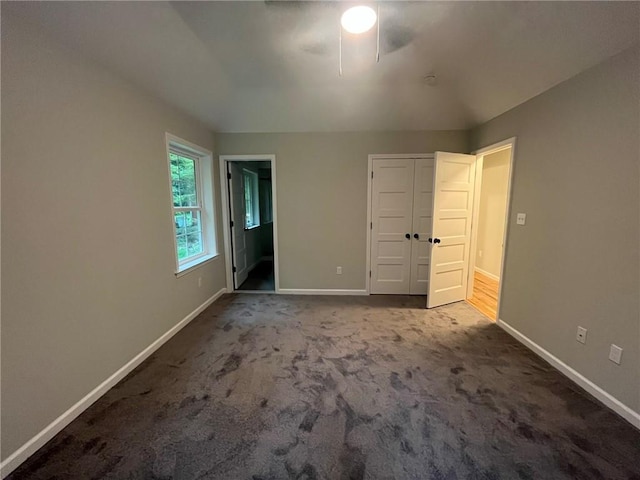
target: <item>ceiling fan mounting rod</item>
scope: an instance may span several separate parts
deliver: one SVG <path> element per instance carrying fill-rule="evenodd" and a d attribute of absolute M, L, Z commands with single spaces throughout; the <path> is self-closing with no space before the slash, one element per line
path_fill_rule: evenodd
<path fill-rule="evenodd" d="M 340 26 L 339 39 L 339 76 L 342 76 L 343 72 L 342 69 L 342 26 Z"/>
<path fill-rule="evenodd" d="M 376 45 L 376 63 L 379 63 L 380 59 L 380 5 L 378 2 L 376 5 L 377 12 L 374 15 L 374 19 L 377 24 Z M 342 35 L 343 28 L 347 28 L 347 30 L 350 31 L 345 24 L 341 19 L 341 23 L 339 33 L 339 77 L 343 76 L 342 59 L 342 41 L 343 33 Z M 357 31 L 359 30 L 354 30 L 353 33 L 362 33 L 367 30 Z M 365 7 L 369 10 L 373 12 L 371 8 Z M 365 8 L 363 7 L 354 7 L 357 8 Z M 347 14 L 350 10 L 354 9 L 348 9 Z M 344 20 L 344 13 L 343 18 Z"/>
<path fill-rule="evenodd" d="M 376 63 L 379 63 L 380 57 L 380 5 L 378 2 L 377 7 L 377 30 L 376 51 Z"/>

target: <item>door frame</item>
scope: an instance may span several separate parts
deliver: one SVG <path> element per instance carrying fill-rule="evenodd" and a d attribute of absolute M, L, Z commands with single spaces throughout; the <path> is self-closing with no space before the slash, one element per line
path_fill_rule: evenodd
<path fill-rule="evenodd" d="M 372 214 L 372 187 L 373 161 L 377 159 L 387 159 L 391 160 L 408 159 L 424 159 L 435 158 L 433 153 L 418 153 L 414 154 L 368 154 L 368 160 L 367 183 L 367 198 L 366 249 L 366 261 L 365 276 L 366 294 L 370 296 L 371 282 L 371 236 Z"/>
<path fill-rule="evenodd" d="M 272 195 L 273 234 L 274 254 L 274 279 L 275 293 L 280 293 L 279 274 L 279 261 L 277 227 L 277 210 L 276 177 L 276 154 L 256 154 L 254 155 L 219 155 L 220 181 L 221 186 L 222 224 L 225 254 L 226 286 L 228 292 L 255 293 L 272 293 L 274 292 L 244 291 L 234 289 L 232 257 L 232 246 L 230 220 L 229 185 L 227 177 L 227 166 L 229 162 L 244 162 L 269 161 L 271 169 Z"/>
<path fill-rule="evenodd" d="M 475 265 L 475 255 L 477 247 L 478 224 L 479 218 L 479 208 L 482 180 L 482 172 L 484 160 L 484 156 L 489 155 L 511 147 L 509 165 L 509 171 L 507 189 L 507 200 L 505 212 L 505 226 L 502 243 L 502 248 L 500 264 L 500 275 L 496 311 L 496 323 L 500 318 L 501 303 L 504 284 L 504 274 L 506 253 L 508 246 L 507 241 L 510 228 L 510 223 L 511 210 L 515 152 L 516 148 L 516 137 L 514 136 L 502 141 L 488 145 L 473 152 L 476 156 L 476 172 L 474 201 L 472 219 L 472 227 L 469 262 L 469 267 L 466 298 L 470 298 L 473 292 Z"/>

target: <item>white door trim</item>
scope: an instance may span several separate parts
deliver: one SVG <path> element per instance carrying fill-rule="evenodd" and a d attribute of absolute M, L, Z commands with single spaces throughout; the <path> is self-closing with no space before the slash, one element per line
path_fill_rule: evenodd
<path fill-rule="evenodd" d="M 254 155 L 219 155 L 220 179 L 222 203 L 222 226 L 224 242 L 226 279 L 227 291 L 230 292 L 235 291 L 233 285 L 232 257 L 231 252 L 231 237 L 229 207 L 229 191 L 227 179 L 227 162 L 269 161 L 271 166 L 272 197 L 274 260 L 274 271 L 275 293 L 280 293 L 279 280 L 279 268 L 277 206 L 276 171 L 276 156 L 273 154 L 256 154 Z"/>
<path fill-rule="evenodd" d="M 483 170 L 484 157 L 481 155 L 476 155 L 476 173 L 474 189 L 474 195 L 472 217 L 472 227 L 470 243 L 469 268 L 466 293 L 465 298 L 469 299 L 473 296 L 474 282 L 474 273 L 476 270 L 476 253 L 478 237 L 478 228 L 480 205 L 480 200 Z"/>
<path fill-rule="evenodd" d="M 434 154 L 420 153 L 415 154 L 368 154 L 368 160 L 367 183 L 367 217 L 366 230 L 367 234 L 366 239 L 366 261 L 365 278 L 366 294 L 370 294 L 370 287 L 371 281 L 370 277 L 371 267 L 371 234 L 372 212 L 372 184 L 373 160 L 378 159 L 430 159 L 434 158 Z"/>
<path fill-rule="evenodd" d="M 476 175 L 476 185 L 474 203 L 474 210 L 472 222 L 472 230 L 471 247 L 470 264 L 467 287 L 467 298 L 471 296 L 473 291 L 473 273 L 475 270 L 475 253 L 477 246 L 477 225 L 479 210 L 479 199 L 481 187 L 479 183 L 482 179 L 481 171 L 483 166 L 483 157 L 506 149 L 511 148 L 510 154 L 508 184 L 507 189 L 507 207 L 505 213 L 505 227 L 503 237 L 503 245 L 501 257 L 499 289 L 498 294 L 496 312 L 496 322 L 500 317 L 501 303 L 505 277 L 504 278 L 505 258 L 508 247 L 507 240 L 510 227 L 510 223 L 512 191 L 514 168 L 514 162 L 516 146 L 516 137 L 512 137 L 505 140 L 484 147 L 474 152 L 477 158 L 476 167 L 480 169 L 480 176 Z"/>

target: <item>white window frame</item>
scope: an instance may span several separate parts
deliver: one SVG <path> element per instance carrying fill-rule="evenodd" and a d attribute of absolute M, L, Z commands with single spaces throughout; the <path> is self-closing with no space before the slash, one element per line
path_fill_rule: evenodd
<path fill-rule="evenodd" d="M 245 208 L 246 210 L 246 179 L 249 178 L 251 189 L 251 207 L 252 225 L 246 225 L 246 216 L 247 212 L 245 211 L 245 230 L 249 230 L 261 226 L 260 217 L 259 181 L 259 177 L 257 173 L 247 169 L 243 169 L 243 181 L 245 192 Z"/>
<path fill-rule="evenodd" d="M 175 261 L 175 275 L 181 276 L 218 256 L 214 213 L 213 178 L 213 152 L 166 132 L 166 149 L 168 172 L 169 193 L 171 210 L 171 220 L 173 236 L 173 249 Z M 194 159 L 195 165 L 195 175 L 196 183 L 197 207 L 174 207 L 172 183 L 171 162 L 170 153 L 172 152 Z M 179 260 L 178 255 L 177 235 L 175 221 L 175 214 L 184 211 L 200 211 L 203 251 L 199 254 Z"/>

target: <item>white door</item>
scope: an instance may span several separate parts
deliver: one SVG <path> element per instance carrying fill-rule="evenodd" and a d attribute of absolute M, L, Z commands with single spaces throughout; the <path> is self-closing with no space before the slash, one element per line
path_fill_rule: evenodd
<path fill-rule="evenodd" d="M 434 170 L 434 200 L 432 238 L 427 304 L 428 308 L 463 300 L 466 295 L 467 277 L 468 273 L 475 176 L 475 156 L 454 153 L 436 152 Z"/>
<path fill-rule="evenodd" d="M 237 163 L 229 162 L 229 172 L 231 175 L 230 187 L 232 228 L 232 244 L 234 275 L 234 287 L 238 289 L 248 276 L 247 261 L 247 252 L 244 225 L 245 227 L 245 208 L 244 187 L 243 170 Z"/>
<path fill-rule="evenodd" d="M 410 285 L 414 181 L 414 159 L 374 159 L 373 164 L 372 195 L 371 276 L 370 291 L 374 294 L 409 294 Z"/>
<path fill-rule="evenodd" d="M 429 271 L 429 259 L 431 252 L 431 244 L 427 242 L 431 235 L 433 208 L 433 186 L 434 160 L 424 158 L 415 160 L 415 168 L 414 173 L 412 234 L 410 289 L 409 293 L 413 295 L 427 295 Z"/>

